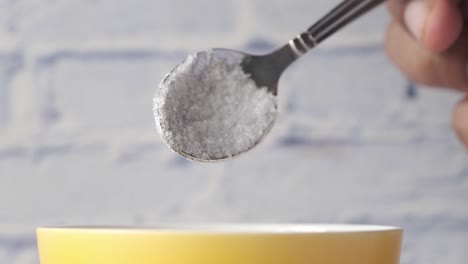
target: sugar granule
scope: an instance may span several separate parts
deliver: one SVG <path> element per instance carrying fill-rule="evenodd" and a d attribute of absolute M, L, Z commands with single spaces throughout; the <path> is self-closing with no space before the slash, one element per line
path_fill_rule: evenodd
<path fill-rule="evenodd" d="M 156 91 L 153 102 L 153 110 L 157 128 L 163 139 L 173 150 L 186 157 L 192 159 L 206 161 L 223 159 L 235 156 L 252 148 L 269 132 L 273 125 L 277 113 L 276 98 L 266 87 L 258 88 L 255 83 L 240 67 L 241 57 L 228 59 L 218 55 L 213 51 L 207 51 L 190 56 L 170 73 L 165 78 Z"/>

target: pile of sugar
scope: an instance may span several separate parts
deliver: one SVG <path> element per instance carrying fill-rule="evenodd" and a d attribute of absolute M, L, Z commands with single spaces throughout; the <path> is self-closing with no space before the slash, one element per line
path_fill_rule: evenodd
<path fill-rule="evenodd" d="M 205 51 L 189 57 L 166 76 L 155 93 L 153 104 L 153 110 L 157 128 L 165 142 L 176 152 L 190 159 L 205 161 L 225 159 L 242 153 L 254 147 L 272 128 L 277 113 L 276 98 L 266 87 L 259 88 L 240 67 L 241 58 L 227 58 L 220 56 L 214 51 Z"/>

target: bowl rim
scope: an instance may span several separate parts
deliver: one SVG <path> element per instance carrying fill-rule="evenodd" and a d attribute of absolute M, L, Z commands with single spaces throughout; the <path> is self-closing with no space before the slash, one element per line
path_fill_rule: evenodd
<path fill-rule="evenodd" d="M 352 233 L 375 232 L 402 231 L 402 227 L 382 225 L 352 224 L 324 224 L 320 223 L 312 224 L 290 223 L 220 223 L 198 224 L 178 224 L 163 224 L 151 226 L 83 226 L 46 226 L 37 228 L 38 232 L 46 231 L 65 232 L 73 232 L 78 231 L 82 232 L 117 233 L 171 233 L 194 234 L 200 233 L 203 234 L 293 234 L 312 234 L 335 233 Z"/>

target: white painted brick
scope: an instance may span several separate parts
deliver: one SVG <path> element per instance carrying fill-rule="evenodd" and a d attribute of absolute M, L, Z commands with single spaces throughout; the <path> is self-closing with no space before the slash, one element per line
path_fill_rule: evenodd
<path fill-rule="evenodd" d="M 10 86 L 12 79 L 20 66 L 20 59 L 17 55 L 10 53 L 3 54 L 2 55 L 0 51 L 0 132 L 6 125 L 9 119 L 10 105 L 12 103 L 12 99 L 10 96 Z"/>
<path fill-rule="evenodd" d="M 14 31 L 14 18 L 12 10 L 12 1 L 6 0 L 0 0 L 0 53 L 5 44 L 4 42 L 7 42 L 12 36 L 12 31 Z"/>
<path fill-rule="evenodd" d="M 309 221 L 365 221 L 391 221 L 405 223 L 405 218 L 414 216 L 423 218 L 433 215 L 445 215 L 448 219 L 453 218 L 463 222 L 468 220 L 468 215 L 464 202 L 468 197 L 465 191 L 468 184 L 468 159 L 464 151 L 453 142 L 449 146 L 445 143 L 437 144 L 408 144 L 332 145 L 328 146 L 314 145 L 305 145 L 262 148 L 256 151 L 254 156 L 247 155 L 227 164 L 221 187 L 214 200 L 225 201 L 229 210 L 237 211 L 241 210 L 253 220 L 291 221 L 291 219 Z"/>
<path fill-rule="evenodd" d="M 282 102 L 284 127 L 288 127 L 288 134 L 299 139 L 314 141 L 345 142 L 411 142 L 423 140 L 446 140 L 448 136 L 452 136 L 450 122 L 451 111 L 456 101 L 460 98 L 460 94 L 441 90 L 430 89 L 418 90 L 418 99 L 414 100 L 407 96 L 408 81 L 389 62 L 385 55 L 382 47 L 373 45 L 355 47 L 317 50 L 314 54 L 308 54 L 289 69 L 280 81 L 280 98 Z"/>
<path fill-rule="evenodd" d="M 5 59 L 0 58 L 0 80 L 4 82 L 0 84 L 0 129 L 2 129 L 6 124 L 9 106 L 8 108 L 9 101 L 10 103 L 8 92 L 8 88 L 5 82 L 7 71 L 9 65 L 8 61 L 5 61 Z"/>
<path fill-rule="evenodd" d="M 219 166 L 206 164 L 190 163 L 165 149 L 154 148 L 144 151 L 131 160 L 128 156 L 113 158 L 112 149 L 104 145 L 100 145 L 85 147 L 45 146 L 19 156 L 6 158 L 0 164 L 0 173 L 2 180 L 0 187 L 0 218 L 4 224 L 25 226 L 29 228 L 39 225 L 47 225 L 60 223 L 75 224 L 127 225 L 165 220 L 166 219 L 178 219 L 185 209 L 210 190 L 212 182 L 221 175 Z"/>
<path fill-rule="evenodd" d="M 345 49 L 317 50 L 301 59 L 284 75 L 280 83 L 280 89 L 284 89 L 289 95 L 294 112 L 305 113 L 319 116 L 328 113 L 338 111 L 368 119 L 375 118 L 382 115 L 387 105 L 392 102 L 399 101 L 403 98 L 406 81 L 389 63 L 380 46 L 376 45 L 368 45 L 370 46 L 352 47 Z"/>
<path fill-rule="evenodd" d="M 448 232 L 444 233 L 436 232 L 426 232 L 415 237 L 408 237 L 406 243 L 407 245 L 406 249 L 412 249 L 410 250 L 406 250 L 401 263 L 403 264 L 420 263 L 464 263 L 467 257 L 466 246 L 468 242 L 468 234 L 466 230 L 459 232 Z M 450 255 L 446 253 L 450 251 Z M 451 241 L 448 244 L 447 241 Z"/>
<path fill-rule="evenodd" d="M 3 225 L 0 225 L 0 263 L 27 264 L 37 264 L 38 262 L 37 249 L 35 236 L 33 235 L 34 231 L 30 229 L 30 233 L 26 233 L 22 230 L 12 226 L 7 227 Z"/>
<path fill-rule="evenodd" d="M 251 33 L 255 36 L 260 36 L 280 42 L 286 42 L 287 40 L 304 31 L 333 8 L 338 3 L 342 0 L 332 0 L 308 1 L 298 0 L 286 1 L 276 0 L 272 1 L 264 0 L 257 1 L 249 1 L 252 8 L 250 26 L 251 24 Z M 381 39 L 388 19 L 388 15 L 384 7 L 379 8 L 359 19 L 348 26 L 341 32 L 333 37 L 335 43 L 346 43 L 350 41 L 360 42 Z"/>
<path fill-rule="evenodd" d="M 175 45 L 191 40 L 215 35 L 219 37 L 236 30 L 236 9 L 232 1 L 199 0 L 195 1 L 176 0 L 172 1 L 149 1 L 145 0 L 129 1 L 116 1 L 112 0 L 94 1 L 50 1 L 46 3 L 35 0 L 27 0 L 18 5 L 18 26 L 21 38 L 27 46 L 31 43 L 39 43 L 55 45 L 59 43 L 75 43 L 79 44 L 101 40 L 106 41 L 124 39 L 129 41 L 141 39 L 151 39 L 156 46 L 158 42 L 169 42 Z"/>
<path fill-rule="evenodd" d="M 37 250 L 36 248 L 30 248 L 30 249 L 19 252 L 19 253 L 16 257 L 13 263 L 22 264 L 35 264 L 39 263 L 39 259 L 38 255 Z"/>
<path fill-rule="evenodd" d="M 16 252 L 16 254 L 12 254 L 7 258 L 5 263 L 18 264 L 37 264 L 39 263 L 39 259 L 37 251 L 37 249 L 33 247 L 25 249 L 23 249 Z"/>
<path fill-rule="evenodd" d="M 152 114 L 152 97 L 160 81 L 168 71 L 174 67 L 183 57 L 179 56 L 164 56 L 160 54 L 143 54 L 128 52 L 111 54 L 102 53 L 92 54 L 76 54 L 57 58 L 52 62 L 42 68 L 45 81 L 39 84 L 41 93 L 40 97 L 44 122 L 51 124 L 64 132 L 88 134 L 98 133 L 119 134 L 135 131 L 149 133 L 155 132 Z"/>

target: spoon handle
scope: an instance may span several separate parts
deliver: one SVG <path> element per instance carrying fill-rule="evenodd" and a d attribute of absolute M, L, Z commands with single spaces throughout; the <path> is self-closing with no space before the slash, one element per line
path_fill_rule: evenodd
<path fill-rule="evenodd" d="M 313 48 L 333 34 L 356 19 L 374 8 L 386 0 L 345 0 L 333 9 L 306 31 L 290 41 L 289 45 L 296 57 L 298 57 L 304 54 L 308 51 Z"/>

